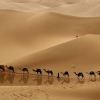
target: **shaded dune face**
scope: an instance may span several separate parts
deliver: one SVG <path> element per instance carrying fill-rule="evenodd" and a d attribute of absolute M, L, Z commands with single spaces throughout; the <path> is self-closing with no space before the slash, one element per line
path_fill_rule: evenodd
<path fill-rule="evenodd" d="M 17 3 L 34 3 L 42 5 L 47 5 L 47 6 L 51 4 L 51 5 L 64 4 L 73 4 L 82 2 L 84 0 L 49 0 L 51 1 L 45 0 L 3 0 L 6 2 L 10 2 L 14 3 L 12 2 Z"/>
<path fill-rule="evenodd" d="M 100 36 L 92 35 L 89 35 L 85 36 L 81 38 L 74 40 L 64 43 L 61 44 L 47 49 L 30 55 L 22 58 L 23 59 L 19 59 L 19 60 L 12 63 L 15 66 L 26 66 L 30 67 L 35 66 L 42 66 L 40 67 L 46 66 L 50 66 L 52 68 L 55 66 L 60 66 L 58 67 L 65 66 L 71 65 L 80 66 L 98 66 L 100 63 L 99 61 L 100 57 L 99 53 L 100 49 L 99 42 L 100 44 Z"/>

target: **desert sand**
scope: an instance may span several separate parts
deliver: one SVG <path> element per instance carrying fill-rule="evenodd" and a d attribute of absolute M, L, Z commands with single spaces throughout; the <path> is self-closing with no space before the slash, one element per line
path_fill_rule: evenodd
<path fill-rule="evenodd" d="M 6 68 L 6 72 L 0 71 L 0 96 L 2 100 L 56 100 L 54 99 L 63 100 L 99 100 L 100 98 L 99 91 L 100 93 L 100 78 L 97 74 L 96 71 L 100 70 L 100 27 L 99 29 L 100 23 L 100 0 L 0 0 L 0 65 L 10 65 L 14 66 L 15 70 L 15 74 L 9 73 Z M 47 74 L 43 70 L 44 68 L 53 70 L 55 76 L 48 78 Z M 60 79 L 57 79 L 57 73 L 63 72 L 68 71 L 70 75 L 69 80 L 60 73 Z M 39 76 L 34 72 L 32 71 L 33 67 L 34 69 L 38 68 L 42 69 L 43 73 L 43 76 Z M 84 80 L 78 79 L 74 72 L 83 72 L 85 78 Z M 23 75 L 23 72 L 18 68 L 22 68 L 26 66 L 29 70 L 29 75 Z M 93 76 L 91 80 L 89 75 L 85 73 L 90 71 L 94 71 L 96 74 L 96 80 Z"/>

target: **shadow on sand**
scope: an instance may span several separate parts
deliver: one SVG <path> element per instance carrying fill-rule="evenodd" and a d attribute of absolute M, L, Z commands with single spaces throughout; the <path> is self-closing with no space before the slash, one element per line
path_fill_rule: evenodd
<path fill-rule="evenodd" d="M 49 83 L 49 85 L 53 85 L 54 79 L 53 77 L 48 77 L 46 81 L 45 80 L 44 84 Z"/>
<path fill-rule="evenodd" d="M 5 79 L 5 73 L 1 72 L 0 73 L 0 83 L 4 83 Z"/>
<path fill-rule="evenodd" d="M 35 79 L 33 81 L 35 82 L 36 80 L 37 84 L 37 85 L 41 85 L 42 83 L 42 76 L 41 75 L 37 75 Z"/>
<path fill-rule="evenodd" d="M 15 76 L 15 74 L 13 73 L 7 73 L 6 77 L 6 81 L 7 81 L 11 84 L 13 84 Z"/>
<path fill-rule="evenodd" d="M 18 81 L 21 82 L 23 81 L 23 83 L 27 84 L 27 83 L 29 79 L 29 74 L 24 73 L 21 77 L 22 78 Z"/>

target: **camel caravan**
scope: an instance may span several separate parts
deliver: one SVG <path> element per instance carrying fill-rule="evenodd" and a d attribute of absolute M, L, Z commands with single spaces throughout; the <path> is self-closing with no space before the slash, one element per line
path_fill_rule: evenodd
<path fill-rule="evenodd" d="M 5 68 L 6 69 L 8 69 L 8 72 L 11 73 L 15 74 L 15 70 L 13 66 L 8 66 L 0 65 L 0 70 L 2 70 L 2 72 L 6 72 Z M 89 71 L 91 72 L 86 72 L 86 74 L 88 74 L 90 79 L 97 79 L 96 78 L 96 73 L 99 77 L 100 80 L 100 71 L 95 72 L 93 71 Z M 74 72 L 75 75 L 77 76 L 78 80 L 84 80 L 85 78 L 83 73 L 81 72 L 77 72 L 79 73 Z M 62 72 L 58 73 L 57 76 L 58 80 L 60 77 L 60 73 L 66 78 L 69 79 L 69 75 L 70 76 L 68 71 L 64 71 L 66 72 Z M 48 77 L 53 77 L 53 72 L 54 71 L 50 70 L 43 69 L 43 71 L 47 73 Z M 42 77 L 42 70 L 38 68 L 36 69 L 31 70 L 36 73 L 38 74 L 36 75 L 41 75 Z M 28 68 L 19 68 L 19 71 L 20 69 L 23 73 L 24 74 L 28 74 L 29 76 L 29 72 Z M 94 77 L 95 78 L 93 78 L 93 77 Z"/>

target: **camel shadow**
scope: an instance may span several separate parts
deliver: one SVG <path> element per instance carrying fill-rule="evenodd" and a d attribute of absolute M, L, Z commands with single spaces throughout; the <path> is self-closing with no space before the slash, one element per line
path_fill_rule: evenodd
<path fill-rule="evenodd" d="M 6 81 L 7 79 L 9 83 L 12 84 L 14 82 L 15 74 L 13 73 L 8 73 L 7 76 Z"/>
<path fill-rule="evenodd" d="M 52 85 L 54 81 L 54 78 L 52 77 L 48 77 L 48 78 L 44 83 L 44 84 L 49 83 L 49 85 Z"/>
<path fill-rule="evenodd" d="M 96 82 L 96 78 L 94 79 L 89 79 L 89 81 L 94 82 Z"/>
<path fill-rule="evenodd" d="M 76 84 L 80 83 L 78 84 L 84 84 L 85 83 L 85 79 L 78 79 L 76 82 Z"/>
<path fill-rule="evenodd" d="M 94 78 L 90 76 L 89 79 L 89 81 L 94 82 L 96 82 L 96 78 Z"/>
<path fill-rule="evenodd" d="M 5 73 L 1 72 L 0 75 L 0 83 L 4 83 L 5 79 Z"/>
<path fill-rule="evenodd" d="M 37 75 L 36 78 L 36 79 L 32 80 L 37 82 L 37 85 L 41 85 L 42 83 L 42 76 L 41 75 Z"/>
<path fill-rule="evenodd" d="M 29 78 L 29 74 L 24 73 L 21 77 L 22 78 L 18 81 L 20 82 L 23 81 L 26 85 L 28 82 Z"/>
<path fill-rule="evenodd" d="M 70 80 L 71 79 L 67 78 L 65 79 L 60 83 L 62 84 L 66 83 L 66 84 L 70 83 Z"/>

